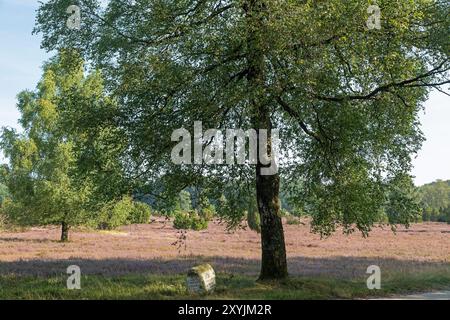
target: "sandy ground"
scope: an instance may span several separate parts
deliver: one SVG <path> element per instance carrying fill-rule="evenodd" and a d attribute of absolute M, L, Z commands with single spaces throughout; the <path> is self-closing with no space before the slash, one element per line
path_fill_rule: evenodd
<path fill-rule="evenodd" d="M 188 231 L 186 241 L 179 246 L 180 233 L 171 227 L 171 223 L 159 218 L 149 225 L 131 225 L 112 232 L 98 232 L 86 230 L 72 230 L 70 243 L 59 243 L 59 227 L 33 228 L 24 232 L 0 232 L 0 274 L 38 275 L 57 274 L 64 273 L 68 265 L 77 263 L 82 269 L 84 274 L 99 274 L 114 275 L 132 273 L 183 273 L 194 264 L 202 262 L 210 262 L 218 272 L 242 273 L 256 275 L 260 267 L 260 241 L 258 233 L 248 230 L 238 230 L 233 233 L 227 232 L 225 227 L 217 222 L 211 223 L 209 229 L 200 232 Z M 309 224 L 303 225 L 285 225 L 286 243 L 288 256 L 289 272 L 295 275 L 320 275 L 346 278 L 365 277 L 368 265 L 377 265 L 381 267 L 382 272 L 410 272 L 450 266 L 450 225 L 435 223 L 416 224 L 409 229 L 400 228 L 395 235 L 389 228 L 376 228 L 366 240 L 358 233 L 348 236 L 337 233 L 328 239 L 322 239 L 317 235 L 310 233 Z"/>
<path fill-rule="evenodd" d="M 439 291 L 437 292 L 433 292 L 418 294 L 401 296 L 397 296 L 392 298 L 386 299 L 383 300 L 450 300 L 450 291 Z"/>

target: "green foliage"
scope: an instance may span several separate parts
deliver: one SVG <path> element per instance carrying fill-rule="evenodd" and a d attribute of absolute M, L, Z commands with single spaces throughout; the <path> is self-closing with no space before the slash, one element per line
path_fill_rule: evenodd
<path fill-rule="evenodd" d="M 178 229 L 182 229 L 186 230 L 191 228 L 191 221 L 190 216 L 188 212 L 182 212 L 180 211 L 175 213 L 175 218 L 173 224 L 174 228 Z"/>
<path fill-rule="evenodd" d="M 10 200 L 6 198 L 0 205 L 0 230 L 4 229 L 6 228 L 8 224 L 7 215 L 5 211 L 5 207 L 4 203 L 6 203 Z"/>
<path fill-rule="evenodd" d="M 175 218 L 173 224 L 174 228 L 179 229 L 186 230 L 190 229 L 192 230 L 199 231 L 205 229 L 207 229 L 208 225 L 208 221 L 202 217 L 195 211 L 191 210 L 186 212 L 180 211 L 175 212 Z"/>
<path fill-rule="evenodd" d="M 216 197 L 218 198 L 216 209 L 217 214 L 222 220 L 227 221 L 228 229 L 232 230 L 238 227 L 243 219 L 247 218 L 247 212 L 251 209 L 255 210 L 256 206 L 256 200 L 254 188 L 248 184 L 248 181 L 240 182 L 242 181 L 234 181 L 231 183 L 223 184 Z"/>
<path fill-rule="evenodd" d="M 8 201 L 9 193 L 9 192 L 6 186 L 0 183 L 0 230 L 5 228 L 7 225 L 7 216 L 5 213 L 5 207 L 4 203 L 7 201 Z"/>
<path fill-rule="evenodd" d="M 108 230 L 115 229 L 123 225 L 132 224 L 144 224 L 149 222 L 151 214 L 151 207 L 144 203 L 134 201 L 132 197 L 128 196 L 124 196 L 120 201 L 112 201 L 103 207 L 97 217 L 98 224 L 97 225 L 99 229 Z"/>
<path fill-rule="evenodd" d="M 249 207 L 247 212 L 247 223 L 250 229 L 257 232 L 257 233 L 261 233 L 261 229 L 260 216 L 255 200 L 254 200 L 250 202 Z"/>
<path fill-rule="evenodd" d="M 431 208 L 444 208 L 450 206 L 450 181 L 436 180 L 438 181 L 428 184 L 419 187 L 419 192 L 423 206 Z"/>
<path fill-rule="evenodd" d="M 450 181 L 446 181 L 438 180 L 438 181 L 428 184 L 422 186 L 418 188 L 418 191 L 421 203 L 422 211 L 422 221 L 446 222 L 450 222 Z"/>
<path fill-rule="evenodd" d="M 127 224 L 144 224 L 149 223 L 151 216 L 151 208 L 148 204 L 141 202 L 133 202 L 133 207 L 127 218 Z"/>
<path fill-rule="evenodd" d="M 198 206 L 197 210 L 199 215 L 203 220 L 210 221 L 213 219 L 216 212 L 215 206 L 210 203 L 209 199 L 205 196 L 201 196 L 199 200 Z"/>
<path fill-rule="evenodd" d="M 114 201 L 105 205 L 100 212 L 97 218 L 98 220 L 98 228 L 105 230 L 111 230 L 123 225 L 127 224 L 130 215 L 134 208 L 133 204 L 133 200 L 130 196 L 125 196 L 119 201 Z"/>
<path fill-rule="evenodd" d="M 191 196 L 191 194 L 186 190 L 182 190 L 179 194 L 178 201 L 177 201 L 175 210 L 188 211 L 192 209 Z"/>
<path fill-rule="evenodd" d="M 18 96 L 18 108 L 21 114 L 20 123 L 24 129 L 23 133 L 17 133 L 14 129 L 3 128 L 0 145 L 9 162 L 2 170 L 2 178 L 10 192 L 12 201 L 3 209 L 12 222 L 22 225 L 43 225 L 64 223 L 69 226 L 94 223 L 98 209 L 123 191 L 118 185 L 123 181 L 119 156 L 122 150 L 121 139 L 116 136 L 117 130 L 110 120 L 116 113 L 116 107 L 110 98 L 105 95 L 101 74 L 96 71 L 85 75 L 83 62 L 78 54 L 72 50 L 62 50 L 57 56 L 45 64 L 43 76 L 35 91 L 23 91 Z"/>
<path fill-rule="evenodd" d="M 0 207 L 1 207 L 3 202 L 9 195 L 9 193 L 8 188 L 4 185 L 0 183 Z"/>
<path fill-rule="evenodd" d="M 260 218 L 259 212 L 256 210 L 251 210 L 247 212 L 247 222 L 250 229 L 257 232 L 257 233 L 261 233 L 261 229 Z"/>
<path fill-rule="evenodd" d="M 407 175 L 400 177 L 396 177 L 395 181 L 391 182 L 389 191 L 387 195 L 387 203 L 385 211 L 389 223 L 393 225 L 398 224 L 408 225 L 411 220 L 415 222 L 419 219 L 420 211 L 419 199 L 411 177 Z M 381 220 L 384 215 L 381 214 Z"/>
<path fill-rule="evenodd" d="M 446 213 L 447 223 L 450 224 L 450 208 L 447 208 Z"/>
<path fill-rule="evenodd" d="M 206 220 L 202 218 L 199 216 L 195 216 L 192 218 L 191 227 L 189 227 L 193 230 L 197 231 L 204 230 L 208 228 L 208 220 Z"/>
<path fill-rule="evenodd" d="M 42 33 L 42 46 L 48 50 L 70 47 L 79 49 L 87 59 L 104 70 L 108 87 L 120 104 L 120 126 L 130 138 L 127 166 L 141 181 L 141 187 L 161 193 L 169 201 L 187 186 L 200 186 L 210 189 L 216 202 L 223 193 L 227 199 L 216 212 L 232 226 L 237 226 L 244 218 L 255 181 L 255 167 L 250 165 L 220 166 L 181 166 L 173 164 L 170 158 L 171 134 L 175 129 L 192 127 L 194 121 L 202 121 L 204 128 L 258 128 L 262 124 L 281 129 L 282 155 L 286 161 L 279 166 L 282 181 L 298 180 L 299 184 L 286 183 L 293 207 L 303 209 L 312 217 L 313 231 L 329 236 L 339 226 L 349 233 L 359 229 L 365 236 L 387 211 L 392 223 L 408 223 L 417 219 L 415 209 L 408 215 L 406 210 L 414 206 L 413 199 L 400 193 L 398 186 L 411 169 L 411 160 L 423 142 L 418 116 L 430 87 L 448 83 L 450 66 L 448 32 L 450 26 L 448 2 L 443 0 L 382 0 L 382 25 L 380 30 L 366 30 L 368 0 L 342 1 L 249 1 L 245 0 L 215 1 L 136 1 L 132 4 L 121 0 L 111 0 L 101 5 L 99 1 L 87 0 L 78 2 L 84 15 L 81 30 L 73 32 L 64 25 L 69 0 L 49 0 L 38 9 L 36 32 Z"/>

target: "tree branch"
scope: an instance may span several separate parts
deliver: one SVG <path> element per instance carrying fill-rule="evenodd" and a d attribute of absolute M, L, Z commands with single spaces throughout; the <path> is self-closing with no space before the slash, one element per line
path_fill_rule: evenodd
<path fill-rule="evenodd" d="M 317 140 L 318 142 L 322 142 L 322 140 L 320 136 L 316 133 L 312 131 L 307 127 L 306 123 L 302 120 L 300 118 L 299 114 L 284 101 L 282 99 L 279 95 L 276 99 L 277 101 L 284 110 L 292 117 L 297 119 L 299 123 L 300 126 L 305 133 L 310 136 Z"/>
<path fill-rule="evenodd" d="M 364 95 L 358 95 L 338 96 L 334 97 L 317 95 L 313 95 L 314 98 L 325 101 L 336 102 L 340 102 L 348 100 L 368 100 L 380 93 L 388 91 L 392 88 L 399 87 L 409 87 L 420 86 L 414 83 L 421 81 L 431 76 L 448 71 L 450 68 L 445 69 L 441 70 L 441 69 L 450 59 L 446 59 L 440 64 L 426 73 L 416 76 L 416 77 L 399 82 L 395 82 L 383 85 L 375 89 L 369 93 Z M 446 83 L 450 83 L 450 80 L 443 82 L 439 84 L 429 84 L 429 85 L 422 83 L 422 87 L 446 84 Z"/>

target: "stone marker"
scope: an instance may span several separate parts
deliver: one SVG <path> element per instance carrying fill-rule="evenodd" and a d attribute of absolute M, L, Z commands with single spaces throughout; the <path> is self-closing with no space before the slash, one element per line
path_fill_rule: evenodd
<path fill-rule="evenodd" d="M 199 265 L 192 268 L 188 271 L 187 280 L 187 288 L 190 293 L 201 294 L 211 293 L 214 289 L 216 284 L 215 277 L 215 273 L 211 265 L 207 264 L 202 264 L 204 265 Z"/>

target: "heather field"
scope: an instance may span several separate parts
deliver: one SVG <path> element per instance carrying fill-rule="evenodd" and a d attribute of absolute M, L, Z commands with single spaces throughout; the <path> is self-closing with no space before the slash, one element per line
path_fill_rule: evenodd
<path fill-rule="evenodd" d="M 134 225 L 123 227 L 116 231 L 72 230 L 70 243 L 62 243 L 58 241 L 60 231 L 59 227 L 33 228 L 19 232 L 0 232 L 0 270 L 2 274 L 11 273 L 22 275 L 47 275 L 60 273 L 61 267 L 70 263 L 79 264 L 85 274 L 115 275 L 148 273 L 159 274 L 174 274 L 183 273 L 193 264 L 200 260 L 210 262 L 218 272 L 237 273 L 257 276 L 259 270 L 260 248 L 259 235 L 251 230 L 241 229 L 229 233 L 224 226 L 217 222 L 211 223 L 208 229 L 203 231 L 188 231 L 184 241 L 180 241 L 180 233 L 172 227 L 171 222 L 163 219 L 157 219 L 147 225 Z M 348 236 L 337 233 L 330 238 L 322 239 L 317 235 L 310 233 L 309 224 L 284 225 L 285 231 L 290 274 L 309 276 L 321 275 L 348 278 L 364 276 L 367 266 L 374 264 L 379 265 L 384 272 L 413 272 L 431 267 L 433 268 L 450 265 L 450 224 L 433 223 L 413 224 L 410 229 L 400 228 L 394 234 L 389 227 L 374 229 L 368 238 L 364 238 L 358 233 Z"/>
<path fill-rule="evenodd" d="M 35 286 L 42 289 L 49 285 L 63 281 L 67 266 L 74 264 L 80 266 L 84 277 L 92 277 L 102 290 L 101 298 L 169 298 L 173 296 L 184 296 L 183 274 L 193 265 L 203 262 L 212 264 L 219 276 L 219 281 L 236 281 L 237 286 L 254 285 L 260 266 L 260 239 L 257 233 L 243 228 L 229 233 L 224 226 L 218 222 L 211 223 L 207 230 L 197 232 L 189 230 L 184 241 L 180 241 L 180 233 L 172 227 L 171 221 L 156 219 L 148 225 L 132 225 L 108 232 L 80 229 L 72 231 L 70 243 L 57 242 L 60 230 L 56 227 L 34 228 L 17 232 L 0 231 L 0 268 L 1 280 L 6 288 L 15 286 L 13 292 L 0 288 L 0 298 L 37 298 L 30 294 L 30 278 Z M 310 233 L 307 221 L 299 225 L 285 224 L 289 271 L 293 279 L 303 279 L 314 283 L 312 292 L 318 288 L 349 285 L 349 292 L 345 290 L 343 295 L 333 291 L 316 297 L 346 297 L 356 292 L 356 296 L 369 294 L 365 289 L 366 270 L 369 265 L 379 265 L 386 282 L 385 291 L 372 294 L 385 294 L 429 289 L 450 285 L 450 225 L 441 223 L 431 223 L 413 224 L 410 229 L 399 228 L 395 234 L 388 228 L 377 227 L 366 239 L 357 233 L 347 236 L 337 233 L 326 240 Z M 166 291 L 167 296 L 158 294 L 132 293 L 128 290 L 124 297 L 116 293 L 105 296 L 105 288 L 101 279 L 106 279 L 110 283 L 116 279 L 134 284 L 143 279 L 152 283 L 161 281 L 176 292 Z M 221 289 L 226 293 L 228 288 L 238 290 L 230 283 Z M 306 293 L 304 286 L 296 292 Z M 296 295 L 292 297 L 308 298 L 316 295 L 305 297 Z M 282 288 L 283 293 L 288 294 L 289 290 Z M 66 296 L 49 296 L 55 298 Z M 45 294 L 42 298 L 50 298 Z"/>

